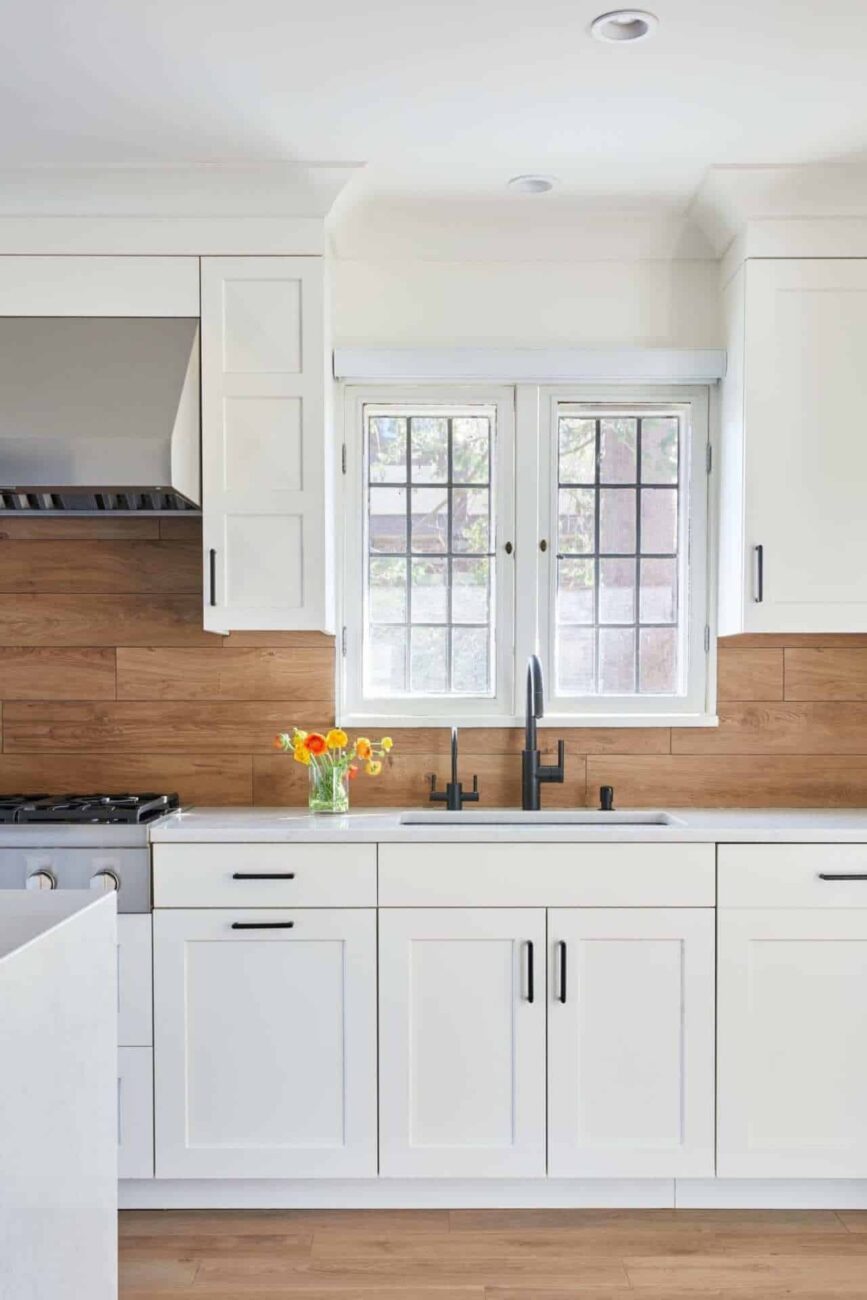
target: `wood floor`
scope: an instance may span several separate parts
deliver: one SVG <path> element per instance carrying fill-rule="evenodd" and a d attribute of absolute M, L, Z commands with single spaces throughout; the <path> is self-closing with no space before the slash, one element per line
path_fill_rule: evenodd
<path fill-rule="evenodd" d="M 867 1295 L 867 1212 L 795 1211 L 397 1211 L 125 1212 L 120 1216 L 122 1300 L 247 1300 L 375 1300 L 589 1300 L 754 1300 L 789 1295 L 808 1300 Z"/>

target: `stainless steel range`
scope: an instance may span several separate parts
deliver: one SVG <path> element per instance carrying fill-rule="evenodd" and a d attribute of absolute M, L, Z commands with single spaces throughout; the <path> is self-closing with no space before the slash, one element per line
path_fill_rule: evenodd
<path fill-rule="evenodd" d="M 149 826 L 180 807 L 177 794 L 145 794 L 79 795 L 50 796 L 45 794 L 0 796 L 0 889 L 89 889 L 97 891 L 117 891 L 118 912 L 142 913 L 151 911 Z"/>

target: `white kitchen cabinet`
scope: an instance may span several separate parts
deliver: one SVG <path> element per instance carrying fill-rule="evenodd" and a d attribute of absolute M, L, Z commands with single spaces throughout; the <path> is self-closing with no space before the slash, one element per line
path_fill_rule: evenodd
<path fill-rule="evenodd" d="M 867 258 L 749 259 L 725 289 L 729 366 L 722 393 L 722 451 L 720 589 L 720 633 L 867 632 L 867 512 L 864 508 L 864 484 L 867 479 L 867 443 L 862 432 L 862 413 L 867 405 Z"/>
<path fill-rule="evenodd" d="M 782 907 L 774 908 L 720 908 L 718 943 L 718 1175 L 735 1178 L 867 1178 L 867 907 Z M 721 850 L 721 879 L 725 868 Z"/>
<path fill-rule="evenodd" d="M 152 1179 L 154 1175 L 154 1102 L 153 1051 L 151 1047 L 133 1046 L 121 1046 L 118 1050 L 117 1118 L 118 1128 L 118 1177 L 122 1179 Z"/>
<path fill-rule="evenodd" d="M 548 1038 L 548 1173 L 555 1177 L 712 1177 L 714 1172 L 714 915 L 712 908 L 553 908 L 548 915 L 550 988 Z"/>
<path fill-rule="evenodd" d="M 150 1046 L 152 1042 L 152 919 L 150 913 L 136 914 L 122 914 L 117 917 L 118 991 L 118 1041 L 121 1046 Z"/>
<path fill-rule="evenodd" d="M 156 1171 L 158 1177 L 251 1178 L 359 1177 L 376 1175 L 376 912 L 372 909 L 262 909 L 159 910 L 154 917 Z"/>
<path fill-rule="evenodd" d="M 380 1173 L 385 1176 L 450 1177 L 539 1176 L 545 1174 L 545 992 L 546 986 L 545 911 L 533 908 L 420 908 L 384 910 L 380 912 Z"/>
<path fill-rule="evenodd" d="M 203 512 L 205 628 L 211 631 L 291 629 L 332 630 L 332 565 L 331 441 L 326 419 L 326 365 L 323 260 L 317 257 L 204 257 L 201 262 Z"/>

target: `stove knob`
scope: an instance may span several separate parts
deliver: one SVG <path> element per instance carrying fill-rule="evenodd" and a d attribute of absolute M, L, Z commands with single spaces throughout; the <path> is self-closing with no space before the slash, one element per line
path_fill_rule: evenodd
<path fill-rule="evenodd" d="M 57 888 L 57 881 L 52 872 L 46 869 L 42 869 L 35 872 L 28 877 L 26 881 L 26 888 L 29 890 L 53 890 Z"/>
<path fill-rule="evenodd" d="M 91 878 L 89 887 L 93 891 L 106 893 L 119 891 L 120 886 L 119 878 L 113 871 L 107 870 L 101 870 Z"/>

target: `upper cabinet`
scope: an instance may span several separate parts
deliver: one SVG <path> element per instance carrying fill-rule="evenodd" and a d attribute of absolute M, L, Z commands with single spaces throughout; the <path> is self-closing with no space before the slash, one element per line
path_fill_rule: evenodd
<path fill-rule="evenodd" d="M 327 357 L 324 320 L 324 274 L 322 257 L 266 257 L 202 258 L 201 265 L 203 510 L 205 628 L 210 631 L 294 629 L 333 630 L 331 604 L 330 444 L 326 425 Z"/>
<path fill-rule="evenodd" d="M 751 632 L 867 632 L 867 513 L 863 501 L 867 478 L 867 442 L 861 429 L 867 398 L 867 258 L 761 258 L 747 260 L 725 289 L 729 366 L 722 393 L 722 439 L 720 593 L 720 634 Z"/>

